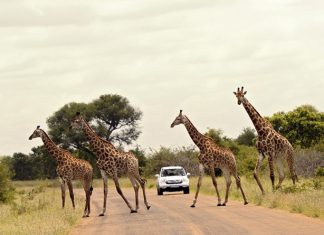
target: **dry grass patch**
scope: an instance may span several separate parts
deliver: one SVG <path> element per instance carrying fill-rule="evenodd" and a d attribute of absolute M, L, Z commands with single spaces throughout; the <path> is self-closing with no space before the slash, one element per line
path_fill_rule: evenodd
<path fill-rule="evenodd" d="M 72 204 L 67 192 L 66 203 L 66 208 L 62 209 L 61 206 L 61 192 L 59 187 L 52 187 L 52 181 L 30 181 L 28 182 L 19 182 L 15 183 L 17 193 L 15 201 L 13 203 L 6 205 L 0 205 L 0 220 L 1 234 L 67 234 L 71 229 L 81 218 L 83 214 L 84 198 L 78 195 L 75 195 L 76 210 L 72 209 Z"/>
<path fill-rule="evenodd" d="M 262 195 L 260 190 L 255 182 L 254 178 L 241 177 L 242 186 L 248 201 L 253 204 L 270 208 L 276 208 L 281 209 L 295 213 L 303 214 L 310 217 L 314 217 L 324 219 L 324 177 L 318 178 L 300 179 L 296 186 L 293 186 L 292 181 L 287 178 L 284 182 L 282 188 L 274 192 L 272 192 L 270 179 L 265 176 L 260 179 L 266 191 L 266 195 Z M 217 200 L 217 196 L 210 177 L 205 176 L 202 183 L 201 192 L 208 195 L 215 195 L 215 203 Z M 243 202 L 242 196 L 239 190 L 236 189 L 236 185 L 233 179 L 229 196 L 229 200 L 235 200 Z M 220 177 L 217 181 L 222 200 L 224 200 L 226 187 L 224 178 Z M 197 177 L 193 177 L 191 180 L 191 189 L 193 193 L 196 189 Z"/>

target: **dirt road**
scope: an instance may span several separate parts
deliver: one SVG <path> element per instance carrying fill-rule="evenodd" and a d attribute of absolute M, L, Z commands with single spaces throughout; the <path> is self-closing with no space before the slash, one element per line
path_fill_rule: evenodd
<path fill-rule="evenodd" d="M 147 212 L 143 203 L 142 197 L 140 197 L 140 211 L 136 214 L 130 214 L 129 210 L 121 198 L 114 189 L 110 189 L 108 198 L 107 213 L 105 217 L 98 217 L 102 207 L 103 194 L 101 190 L 96 190 L 91 198 L 92 212 L 89 218 L 82 219 L 81 223 L 71 232 L 71 235 L 93 234 L 97 235 L 104 234 L 116 234 L 120 235 L 125 234 L 134 235 L 139 234 L 144 235 L 161 234 L 165 235 L 172 234 L 223 234 L 221 235 L 230 234 L 276 234 L 274 235 L 303 234 L 311 235 L 313 234 L 324 235 L 324 221 L 274 209 L 269 209 L 251 205 L 244 206 L 243 203 L 230 201 L 226 207 L 216 207 L 216 197 L 200 195 L 195 209 L 190 207 L 194 194 L 187 195 L 172 193 L 162 196 L 157 196 L 155 190 L 148 190 L 148 198 L 152 208 Z M 127 189 L 123 189 L 126 196 L 134 206 L 134 191 Z"/>

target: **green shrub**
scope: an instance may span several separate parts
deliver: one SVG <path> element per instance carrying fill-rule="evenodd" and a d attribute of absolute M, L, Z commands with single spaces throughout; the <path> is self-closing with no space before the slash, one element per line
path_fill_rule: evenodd
<path fill-rule="evenodd" d="M 324 176 L 324 167 L 318 167 L 315 172 L 315 176 Z"/>
<path fill-rule="evenodd" d="M 11 184 L 10 178 L 11 174 L 9 168 L 6 164 L 1 161 L 0 162 L 0 204 L 1 202 L 6 203 L 12 201 L 14 197 L 14 189 L 12 185 Z"/>

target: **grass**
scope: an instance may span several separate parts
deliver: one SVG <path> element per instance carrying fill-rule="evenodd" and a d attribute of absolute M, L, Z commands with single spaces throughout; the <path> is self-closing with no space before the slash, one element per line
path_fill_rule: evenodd
<path fill-rule="evenodd" d="M 292 181 L 287 178 L 283 183 L 282 188 L 272 192 L 271 182 L 269 178 L 265 176 L 260 179 L 266 191 L 266 195 L 262 195 L 260 190 L 254 179 L 254 178 L 241 177 L 242 186 L 248 201 L 253 204 L 270 208 L 276 208 L 292 212 L 293 213 L 299 213 L 311 217 L 319 218 L 324 220 L 324 177 L 319 178 L 301 179 L 299 181 L 294 187 Z M 205 176 L 202 183 L 201 192 L 208 195 L 214 195 L 216 200 L 216 193 L 210 177 Z M 243 203 L 243 199 L 239 190 L 236 189 L 236 185 L 233 178 L 229 196 L 229 200 L 235 200 Z M 219 177 L 217 181 L 222 200 L 224 200 L 226 187 L 224 177 Z M 194 176 L 191 180 L 191 192 L 195 192 L 196 188 L 197 178 Z"/>
<path fill-rule="evenodd" d="M 22 182 L 15 182 L 16 194 L 14 202 L 9 204 L 0 204 L 0 226 L 1 230 L 0 234 L 67 234 L 71 229 L 81 218 L 83 214 L 84 200 L 81 196 L 75 195 L 76 208 L 74 211 L 67 191 L 66 196 L 66 205 L 64 209 L 61 208 L 61 192 L 59 187 L 52 187 L 57 184 L 56 181 L 24 181 Z"/>

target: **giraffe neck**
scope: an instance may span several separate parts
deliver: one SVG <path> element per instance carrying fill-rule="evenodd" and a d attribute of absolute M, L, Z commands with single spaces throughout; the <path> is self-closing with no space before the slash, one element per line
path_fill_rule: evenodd
<path fill-rule="evenodd" d="M 87 122 L 83 119 L 82 120 L 82 128 L 85 134 L 89 141 L 90 145 L 90 146 L 97 154 L 98 156 L 98 150 L 100 149 L 104 146 L 105 148 L 116 150 L 116 148 L 109 142 L 103 139 L 95 133 L 95 132 Z"/>
<path fill-rule="evenodd" d="M 206 137 L 197 130 L 196 128 L 189 119 L 185 116 L 185 119 L 184 124 L 191 138 L 198 148 L 202 150 L 204 147 L 204 145 Z"/>
<path fill-rule="evenodd" d="M 254 125 L 257 132 L 259 136 L 265 135 L 267 132 L 269 128 L 269 124 L 259 113 L 251 104 L 245 97 L 242 103 L 244 107 L 248 114 L 251 120 Z"/>
<path fill-rule="evenodd" d="M 51 155 L 59 162 L 65 161 L 67 159 L 66 154 L 63 154 L 61 153 L 65 151 L 61 149 L 50 139 L 50 138 L 46 133 L 45 131 L 41 130 L 42 131 L 41 138 L 46 148 L 50 154 Z"/>

